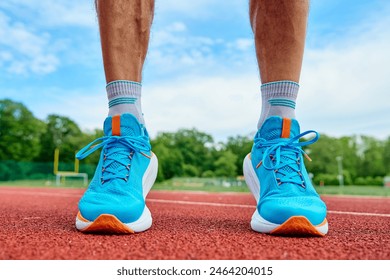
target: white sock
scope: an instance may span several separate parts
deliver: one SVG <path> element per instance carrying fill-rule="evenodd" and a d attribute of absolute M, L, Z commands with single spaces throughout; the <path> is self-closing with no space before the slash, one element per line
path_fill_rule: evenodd
<path fill-rule="evenodd" d="M 273 116 L 279 116 L 283 118 L 295 118 L 295 103 L 297 96 L 299 88 L 299 84 L 293 81 L 281 80 L 283 81 L 278 81 L 266 83 L 261 86 L 262 102 L 262 108 L 260 118 L 257 127 L 259 129 L 267 118 Z"/>
<path fill-rule="evenodd" d="M 125 113 L 129 113 L 134 115 L 138 120 L 141 124 L 145 124 L 142 112 L 141 105 L 141 92 L 142 84 L 137 82 L 124 80 L 117 80 L 109 83 L 106 86 L 109 108 L 108 116 L 120 115 Z"/>

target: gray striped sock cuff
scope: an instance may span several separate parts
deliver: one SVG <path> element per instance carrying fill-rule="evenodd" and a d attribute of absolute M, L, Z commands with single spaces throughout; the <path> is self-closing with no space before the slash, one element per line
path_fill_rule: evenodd
<path fill-rule="evenodd" d="M 278 81 L 266 83 L 261 86 L 261 90 L 262 94 L 268 97 L 275 97 L 273 96 L 283 97 L 296 98 L 299 88 L 299 84 L 295 82 L 291 81 L 283 80 L 282 81 Z"/>
<path fill-rule="evenodd" d="M 106 88 L 108 100 L 110 101 L 117 98 L 122 97 L 132 97 L 139 98 L 141 95 L 141 90 L 142 86 L 141 83 L 136 82 L 132 81 L 122 80 L 117 80 L 111 82 L 107 84 Z"/>

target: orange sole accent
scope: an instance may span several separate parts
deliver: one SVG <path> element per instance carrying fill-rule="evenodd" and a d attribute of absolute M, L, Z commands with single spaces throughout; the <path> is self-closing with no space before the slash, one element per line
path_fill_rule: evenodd
<path fill-rule="evenodd" d="M 80 210 L 77 215 L 77 218 L 82 221 L 87 223 L 89 222 L 91 222 L 86 219 L 81 215 Z"/>
<path fill-rule="evenodd" d="M 125 225 L 113 215 L 107 214 L 102 214 L 90 225 L 81 232 L 99 232 L 103 233 L 120 234 L 130 234 L 134 233 L 134 231 Z"/>
<path fill-rule="evenodd" d="M 290 218 L 285 222 L 281 225 L 272 231 L 271 230 L 270 234 L 279 235 L 288 235 L 293 236 L 291 235 L 300 236 L 322 236 L 326 235 L 322 233 L 317 230 L 315 226 L 313 226 L 307 218 L 302 216 L 295 216 Z M 319 226 L 323 225 L 327 223 L 327 222 L 326 218 Z"/>

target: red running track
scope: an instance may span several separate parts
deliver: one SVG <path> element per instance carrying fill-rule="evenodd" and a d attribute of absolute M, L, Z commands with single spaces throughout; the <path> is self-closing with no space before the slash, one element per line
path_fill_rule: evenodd
<path fill-rule="evenodd" d="M 329 210 L 328 219 L 330 228 L 327 236 L 308 238 L 271 236 L 254 232 L 250 229 L 249 222 L 256 203 L 250 194 L 152 191 L 148 196 L 147 203 L 152 213 L 154 221 L 152 228 L 144 233 L 129 235 L 101 235 L 83 234 L 76 231 L 74 224 L 78 201 L 84 190 L 80 189 L 44 188 L 22 188 L 0 187 L 0 259 L 116 259 L 151 259 L 155 260 L 166 259 L 225 259 L 270 259 L 274 260 L 287 259 L 365 259 L 390 260 L 390 198 L 371 198 L 323 196 Z"/>

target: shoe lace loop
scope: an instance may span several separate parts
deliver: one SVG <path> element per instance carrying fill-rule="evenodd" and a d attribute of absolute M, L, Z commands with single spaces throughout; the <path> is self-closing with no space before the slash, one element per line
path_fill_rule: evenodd
<path fill-rule="evenodd" d="M 128 180 L 129 172 L 134 153 L 136 152 L 149 151 L 151 150 L 151 146 L 146 136 L 140 136 L 136 137 L 130 136 L 104 136 L 93 141 L 80 150 L 76 155 L 76 158 L 80 160 L 85 158 L 102 147 L 104 152 L 103 158 L 102 175 L 102 183 L 116 179 L 122 179 L 126 182 Z"/>
<path fill-rule="evenodd" d="M 301 148 L 316 142 L 319 138 L 319 134 L 315 131 L 309 130 L 289 139 L 266 140 L 260 137 L 255 138 L 255 146 L 258 148 L 266 148 L 263 154 L 262 160 L 260 162 L 257 166 L 258 167 L 262 165 L 266 170 L 273 170 L 277 175 L 276 179 L 278 184 L 280 185 L 284 183 L 293 183 L 305 187 L 303 176 L 301 173 L 301 154 L 302 154 L 311 161 L 306 152 Z M 299 142 L 299 139 L 313 132 L 316 136 L 307 141 Z"/>

